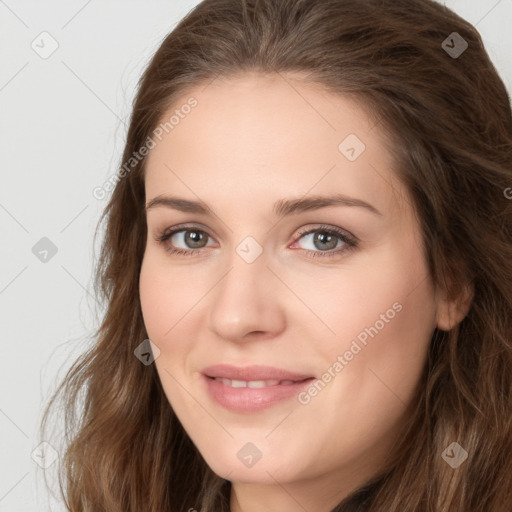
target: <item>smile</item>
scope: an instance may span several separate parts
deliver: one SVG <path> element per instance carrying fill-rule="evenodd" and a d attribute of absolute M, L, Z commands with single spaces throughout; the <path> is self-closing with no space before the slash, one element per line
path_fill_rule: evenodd
<path fill-rule="evenodd" d="M 224 377 L 217 377 L 209 376 L 202 374 L 202 380 L 205 393 L 214 404 L 232 412 L 241 413 L 254 413 L 283 404 L 305 390 L 315 378 L 313 377 L 298 380 L 289 380 L 267 379 L 251 380 L 231 379 Z"/>
<path fill-rule="evenodd" d="M 275 386 L 280 385 L 291 385 L 298 381 L 288 380 L 255 380 L 251 381 L 237 380 L 233 380 L 225 378 L 215 377 L 214 380 L 221 382 L 225 385 L 234 388 L 263 388 Z"/>

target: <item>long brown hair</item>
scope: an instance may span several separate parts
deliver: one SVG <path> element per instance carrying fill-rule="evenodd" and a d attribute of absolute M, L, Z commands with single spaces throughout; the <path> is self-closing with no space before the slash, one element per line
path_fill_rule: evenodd
<path fill-rule="evenodd" d="M 459 325 L 448 331 L 435 330 L 411 417 L 384 471 L 338 505 L 334 511 L 409 512 L 510 512 L 512 505 L 512 161 L 512 117 L 509 94 L 485 51 L 480 35 L 473 26 L 447 8 L 430 0 L 203 0 L 163 40 L 141 78 L 134 103 L 118 180 L 99 223 L 107 221 L 94 286 L 107 309 L 92 346 L 73 364 L 45 409 L 42 433 L 59 396 L 63 401 L 66 446 L 61 459 L 60 490 L 70 511 L 148 512 L 229 511 L 230 483 L 212 472 L 182 427 L 165 396 L 154 365 L 143 365 L 134 355 L 135 348 L 146 338 L 138 291 L 139 276 L 146 240 L 144 176 L 145 158 L 125 164 L 143 147 L 173 102 L 193 86 L 248 70 L 264 73 L 306 72 L 308 81 L 322 84 L 334 93 L 352 95 L 388 136 L 396 174 L 409 191 L 422 231 L 425 256 L 434 286 L 456 298 L 470 286 L 474 294 L 469 312 Z M 441 455 L 455 441 L 469 454 L 467 460 L 454 470 Z"/>

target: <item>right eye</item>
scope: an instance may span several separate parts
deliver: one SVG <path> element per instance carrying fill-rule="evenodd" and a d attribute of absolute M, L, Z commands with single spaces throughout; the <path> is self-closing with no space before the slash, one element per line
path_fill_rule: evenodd
<path fill-rule="evenodd" d="M 199 249 L 206 247 L 207 242 L 210 237 L 205 231 L 196 227 L 185 227 L 182 226 L 174 228 L 167 228 L 156 236 L 155 240 L 163 245 L 166 251 L 172 254 L 189 256 L 196 255 L 193 253 L 200 253 Z M 181 243 L 182 247 L 176 246 L 176 245 Z"/>

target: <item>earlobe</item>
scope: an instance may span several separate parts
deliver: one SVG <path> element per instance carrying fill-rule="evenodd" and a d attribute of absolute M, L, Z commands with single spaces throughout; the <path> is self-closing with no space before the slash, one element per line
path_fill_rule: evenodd
<path fill-rule="evenodd" d="M 474 288 L 472 283 L 467 283 L 457 297 L 449 300 L 445 294 L 439 301 L 437 310 L 436 325 L 437 328 L 444 331 L 448 331 L 452 329 L 462 321 L 468 313 L 474 296 Z"/>

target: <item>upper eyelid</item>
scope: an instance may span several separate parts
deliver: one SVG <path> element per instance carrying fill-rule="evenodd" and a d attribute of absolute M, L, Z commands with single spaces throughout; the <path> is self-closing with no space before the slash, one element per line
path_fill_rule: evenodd
<path fill-rule="evenodd" d="M 156 230 L 157 234 L 164 236 L 172 232 L 172 236 L 180 232 L 190 230 L 194 230 L 201 231 L 207 234 L 208 237 L 213 238 L 215 237 L 210 233 L 210 229 L 200 224 L 196 224 L 190 225 L 186 224 L 184 225 L 178 224 L 178 225 L 166 228 L 160 231 Z"/>

